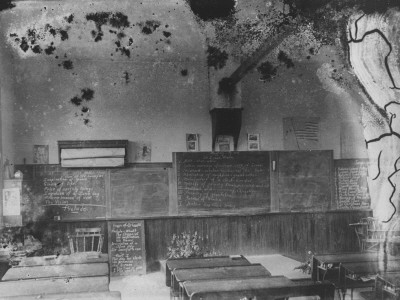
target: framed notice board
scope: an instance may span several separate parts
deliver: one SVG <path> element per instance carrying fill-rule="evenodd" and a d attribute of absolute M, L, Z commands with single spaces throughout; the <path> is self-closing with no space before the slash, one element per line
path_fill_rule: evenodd
<path fill-rule="evenodd" d="M 334 161 L 335 171 L 335 198 L 336 202 L 333 208 L 338 209 L 369 209 L 371 201 L 368 186 L 368 159 L 340 159 Z"/>
<path fill-rule="evenodd" d="M 109 261 L 110 265 L 110 272 L 111 276 L 119 276 L 141 274 L 146 274 L 146 256 L 145 245 L 144 222 L 143 220 L 129 220 L 127 221 L 112 221 L 108 223 L 109 245 L 109 253 L 110 257 Z"/>

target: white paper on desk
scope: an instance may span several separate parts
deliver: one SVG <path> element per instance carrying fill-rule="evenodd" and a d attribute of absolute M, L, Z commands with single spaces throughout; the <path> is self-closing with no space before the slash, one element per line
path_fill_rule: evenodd
<path fill-rule="evenodd" d="M 19 188 L 6 188 L 8 189 L 3 189 L 3 216 L 15 216 L 20 215 L 21 211 L 20 206 L 21 199 L 20 192 Z"/>

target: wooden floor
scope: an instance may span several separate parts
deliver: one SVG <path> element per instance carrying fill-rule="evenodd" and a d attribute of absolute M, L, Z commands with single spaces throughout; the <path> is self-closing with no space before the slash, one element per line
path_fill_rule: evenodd
<path fill-rule="evenodd" d="M 165 287 L 165 266 L 162 262 L 162 271 L 155 272 L 140 276 L 118 277 L 111 278 L 110 289 L 112 291 L 120 291 L 122 296 L 122 300 L 134 300 L 138 299 L 155 300 L 170 300 L 169 288 Z M 299 270 L 294 270 L 294 268 L 300 264 L 299 262 L 290 258 L 277 254 L 272 255 L 254 256 L 245 256 L 251 263 L 260 263 L 270 271 L 272 275 L 283 275 L 291 279 L 306 278 L 310 276 L 303 273 Z M 355 290 L 353 296 L 353 300 L 373 300 L 363 297 L 369 290 Z M 312 300 L 317 298 L 309 297 L 298 297 L 290 299 L 303 300 Z M 346 299 L 350 299 L 350 290 L 349 293 L 346 297 Z M 335 300 L 340 298 L 335 294 Z"/>

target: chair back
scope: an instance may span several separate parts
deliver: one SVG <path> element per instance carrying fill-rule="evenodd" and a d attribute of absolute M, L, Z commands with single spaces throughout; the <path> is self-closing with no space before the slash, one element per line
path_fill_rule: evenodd
<path fill-rule="evenodd" d="M 69 244 L 71 253 L 82 252 L 101 252 L 102 247 L 103 243 L 103 234 L 101 234 L 101 228 L 75 228 L 75 234 L 69 236 Z"/>

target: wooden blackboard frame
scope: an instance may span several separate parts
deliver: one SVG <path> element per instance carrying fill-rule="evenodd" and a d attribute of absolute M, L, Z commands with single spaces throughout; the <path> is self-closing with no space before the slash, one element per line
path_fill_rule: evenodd
<path fill-rule="evenodd" d="M 145 224 L 144 220 L 136 220 L 129 219 L 129 220 L 107 221 L 108 231 L 108 246 L 109 264 L 110 276 L 114 277 L 134 275 L 141 275 L 146 274 L 147 270 L 146 249 L 145 244 L 146 246 L 145 239 Z M 112 233 L 113 224 L 122 224 L 124 223 L 133 223 L 140 224 L 140 232 L 141 238 L 140 236 L 141 252 L 141 270 L 138 271 L 134 270 L 121 274 L 118 272 L 114 272 L 113 265 L 113 260 L 112 262 L 113 254 L 112 248 L 113 238 L 112 240 L 113 231 Z"/>

